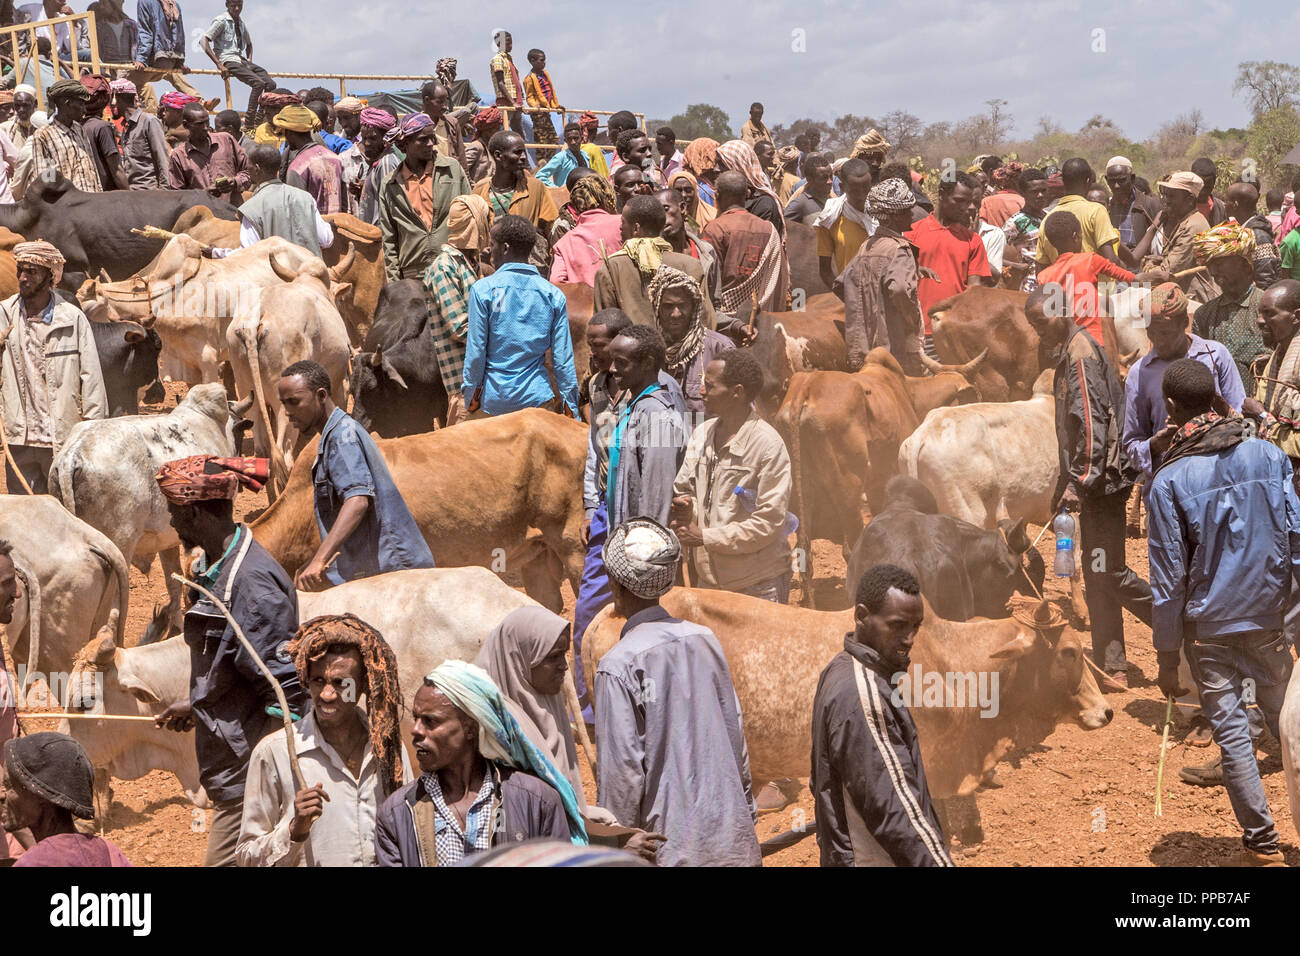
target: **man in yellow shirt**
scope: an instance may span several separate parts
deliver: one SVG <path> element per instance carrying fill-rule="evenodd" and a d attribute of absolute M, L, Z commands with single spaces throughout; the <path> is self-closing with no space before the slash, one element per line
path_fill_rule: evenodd
<path fill-rule="evenodd" d="M 843 195 L 830 197 L 814 222 L 816 233 L 820 275 L 827 288 L 834 288 L 836 278 L 843 272 L 867 238 L 876 231 L 876 221 L 866 210 L 866 198 L 874 182 L 869 165 L 863 159 L 849 159 L 840 169 L 840 179 L 843 186 Z"/>
<path fill-rule="evenodd" d="M 750 105 L 749 118 L 742 127 L 740 138 L 751 146 L 760 139 L 772 140 L 772 134 L 762 121 L 764 110 L 763 104 L 755 102 Z"/>
<path fill-rule="evenodd" d="M 1082 253 L 1095 252 L 1112 263 L 1120 264 L 1117 251 L 1119 233 L 1112 223 L 1106 206 L 1086 199 L 1086 192 L 1097 180 L 1088 162 L 1080 157 L 1066 160 L 1061 170 L 1064 192 L 1053 211 L 1068 211 L 1080 222 L 1082 236 Z M 1056 261 L 1060 254 L 1051 244 L 1044 233 L 1040 232 L 1037 247 L 1036 260 L 1040 270 Z"/>

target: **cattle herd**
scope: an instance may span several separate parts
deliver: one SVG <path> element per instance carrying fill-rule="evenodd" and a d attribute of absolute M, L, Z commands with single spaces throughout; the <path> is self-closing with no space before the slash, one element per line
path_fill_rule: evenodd
<path fill-rule="evenodd" d="M 408 571 L 299 596 L 301 617 L 351 610 L 377 627 L 396 651 L 405 689 L 446 658 L 471 659 L 504 612 L 534 602 L 561 612 L 565 580 L 577 592 L 584 560 L 582 481 L 589 432 L 584 424 L 538 409 L 437 429 L 449 406 L 429 340 L 423 286 L 412 279 L 385 284 L 378 230 L 343 213 L 330 217 L 338 238 L 324 261 L 281 239 L 268 239 L 218 260 L 202 256 L 204 245 L 238 246 L 235 210 L 202 194 L 179 191 L 86 195 L 60 184 L 37 184 L 21 205 L 0 208 L 0 296 L 16 292 L 12 247 L 19 237 L 50 239 L 68 258 L 64 284 L 92 321 L 113 417 L 79 424 L 54 458 L 49 497 L 6 496 L 0 523 L 25 586 L 9 630 L 9 650 L 23 680 L 66 673 L 56 705 L 147 716 L 188 695 L 189 656 L 180 637 L 181 593 L 171 578 L 183 559 L 154 475 L 163 462 L 191 455 L 255 453 L 272 459 L 268 506 L 251 524 L 254 536 L 291 576 L 310 559 L 319 541 L 313 516 L 312 443 L 304 447 L 279 405 L 275 382 L 283 367 L 312 358 L 329 370 L 338 402 L 375 435 L 395 481 L 433 552 L 437 570 Z M 1009 750 L 1038 743 L 1064 720 L 1097 730 L 1113 718 L 1073 626 L 1054 641 L 1006 609 L 1013 592 L 1039 594 L 1045 573 L 1026 524 L 1046 524 L 1058 469 L 1051 379 L 1017 290 L 975 287 L 933 309 L 937 354 L 925 378 L 907 376 L 888 351 L 877 349 L 858 373 L 847 372 L 842 303 L 820 285 L 808 227 L 788 222 L 792 285 L 804 300 L 803 310 L 749 316 L 766 382 L 759 409 L 779 430 L 791 456 L 803 606 L 777 606 L 732 593 L 676 587 L 662 602 L 671 614 L 709 626 L 727 654 L 742 708 L 754 782 L 808 776 L 812 703 L 819 673 L 852 628 L 851 610 L 816 610 L 812 539 L 839 544 L 847 563 L 846 594 L 868 566 L 887 561 L 916 571 L 929 608 L 911 658 L 926 672 L 995 674 L 1002 684 L 996 714 L 941 706 L 915 709 L 930 790 L 948 814 L 963 806 L 963 839 L 978 831 L 972 795 Z M 107 818 L 108 780 L 171 770 L 191 798 L 202 803 L 192 738 L 139 723 L 67 720 L 96 765 L 100 819 Z M 129 564 L 147 573 L 156 554 L 169 588 L 145 634 L 126 634 Z M 564 285 L 579 377 L 588 365 L 584 331 L 593 309 L 590 286 Z M 587 672 L 618 636 L 620 624 L 607 607 L 587 632 Z M 163 413 L 139 414 L 138 396 L 160 405 L 162 379 L 189 385 L 180 402 Z M 150 225 L 175 234 L 164 240 L 141 235 Z M 1117 320 L 1125 344 L 1142 332 Z"/>

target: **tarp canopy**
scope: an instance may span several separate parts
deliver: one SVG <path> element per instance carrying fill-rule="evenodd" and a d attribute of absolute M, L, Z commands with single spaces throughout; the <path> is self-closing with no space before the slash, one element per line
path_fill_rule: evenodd
<path fill-rule="evenodd" d="M 1298 144 L 1278 162 L 1282 165 L 1300 165 L 1300 144 Z"/>

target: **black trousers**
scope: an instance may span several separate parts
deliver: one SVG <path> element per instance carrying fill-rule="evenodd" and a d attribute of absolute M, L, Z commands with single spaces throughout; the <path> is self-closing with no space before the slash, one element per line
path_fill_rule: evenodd
<path fill-rule="evenodd" d="M 276 82 L 265 69 L 246 60 L 242 60 L 236 63 L 225 64 L 232 77 L 250 88 L 250 94 L 245 123 L 246 129 L 252 129 L 256 118 L 259 114 L 259 101 L 261 94 L 276 89 Z"/>
<path fill-rule="evenodd" d="M 1126 608 L 1149 627 L 1152 620 L 1152 594 L 1148 583 L 1127 567 L 1125 552 L 1126 509 L 1129 490 L 1113 494 L 1093 497 L 1080 496 L 1081 511 L 1080 515 L 1081 563 L 1091 626 L 1094 659 L 1098 666 L 1107 671 L 1123 669 L 1127 664 L 1124 645 L 1122 609 Z"/>

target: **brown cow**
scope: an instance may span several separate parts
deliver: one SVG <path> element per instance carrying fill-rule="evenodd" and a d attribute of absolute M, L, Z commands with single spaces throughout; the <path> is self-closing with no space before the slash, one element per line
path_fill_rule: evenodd
<path fill-rule="evenodd" d="M 24 237 L 0 226 L 0 298 L 7 298 L 17 293 L 16 265 L 13 255 L 14 245 L 24 241 Z"/>
<path fill-rule="evenodd" d="M 1090 731 L 1105 726 L 1114 716 L 1087 665 L 1080 635 L 1068 626 L 1034 628 L 1009 617 L 957 623 L 939 619 L 928 605 L 911 653 L 910 685 L 900 685 L 917 726 L 930 793 L 938 800 L 970 796 L 995 764 L 1013 749 L 1034 746 L 1050 734 L 1058 723 L 1071 721 Z M 853 611 L 821 612 L 774 604 L 733 592 L 679 588 L 667 593 L 660 602 L 671 615 L 709 627 L 722 645 L 741 707 L 754 787 L 772 779 L 808 777 L 811 748 L 812 707 L 819 676 L 832 657 L 843 649 L 844 634 L 854 629 Z M 600 658 L 618 640 L 623 622 L 609 605 L 596 616 L 583 643 L 584 665 L 592 675 Z M 934 678 L 951 682 L 953 693 L 949 699 L 926 696 Z"/>
<path fill-rule="evenodd" d="M 793 484 L 790 509 L 798 515 L 804 603 L 813 606 L 811 538 L 820 537 L 839 542 L 847 558 L 862 529 L 861 504 L 864 494 L 873 513 L 881 507 L 885 485 L 896 472 L 899 447 L 933 408 L 979 401 L 979 393 L 968 381 L 984 359 L 983 354 L 959 368 L 942 368 L 932 377 L 907 377 L 893 355 L 883 348 L 872 349 L 859 373 L 817 372 L 796 374 L 773 423 L 785 441 L 791 457 Z"/>
<path fill-rule="evenodd" d="M 764 370 L 765 380 L 759 409 L 770 416 L 785 398 L 795 373 L 819 370 L 848 372 L 847 349 L 845 345 L 843 311 L 834 319 L 832 310 L 821 308 L 816 313 L 800 312 L 772 313 L 760 310 L 751 320 L 757 335 L 749 348 Z M 740 326 L 749 324 L 752 306 L 742 307 L 738 317 Z"/>
<path fill-rule="evenodd" d="M 323 251 L 323 257 L 329 269 L 336 304 L 348 328 L 351 345 L 355 349 L 361 348 L 374 319 L 381 292 L 386 282 L 379 228 L 346 213 L 335 213 L 323 217 L 334 228 L 335 238 L 331 246 Z"/>
<path fill-rule="evenodd" d="M 590 368 L 590 351 L 586 341 L 586 329 L 594 310 L 594 294 L 592 286 L 584 283 L 565 283 L 554 283 L 565 295 L 574 356 L 574 361 L 577 380 L 581 383 Z"/>
<path fill-rule="evenodd" d="M 558 613 L 562 607 L 560 583 L 567 576 L 576 593 L 586 552 L 580 535 L 584 517 L 581 488 L 588 441 L 587 427 L 549 411 L 529 409 L 507 415 L 465 422 L 452 428 L 377 442 L 396 484 L 432 550 L 437 567 L 480 565 L 520 575 L 528 595 Z M 314 516 L 311 467 L 316 455 L 316 438 L 297 457 L 282 496 L 252 526 L 255 537 L 291 575 L 309 560 L 320 542 Z"/>
<path fill-rule="evenodd" d="M 931 307 L 929 312 L 933 325 L 934 344 L 942 362 L 958 365 L 968 362 L 983 350 L 988 349 L 988 359 L 974 380 L 985 402 L 1021 401 L 1031 397 L 1034 382 L 1043 366 L 1039 354 L 1038 338 L 1022 313 L 1028 293 L 996 288 L 972 287 Z"/>

